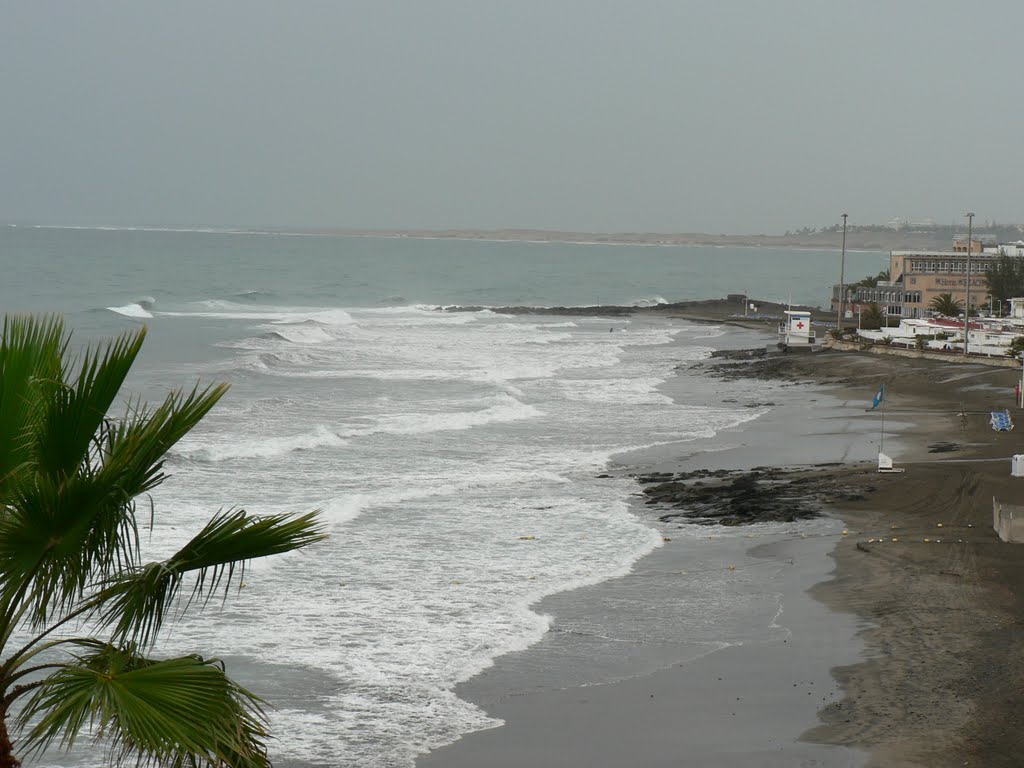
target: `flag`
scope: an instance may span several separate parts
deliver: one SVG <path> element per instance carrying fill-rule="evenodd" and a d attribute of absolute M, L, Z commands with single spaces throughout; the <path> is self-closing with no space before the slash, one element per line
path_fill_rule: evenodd
<path fill-rule="evenodd" d="M 873 399 L 873 403 L 872 407 L 873 409 L 877 408 L 882 402 L 884 398 L 884 384 L 885 383 L 881 384 L 877 393 Z"/>

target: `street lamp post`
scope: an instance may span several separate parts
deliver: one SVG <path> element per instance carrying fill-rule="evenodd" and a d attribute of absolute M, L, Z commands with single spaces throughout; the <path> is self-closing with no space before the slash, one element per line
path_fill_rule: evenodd
<path fill-rule="evenodd" d="M 1016 403 L 1019 407 L 1024 408 L 1024 352 L 1020 356 L 1022 360 L 1022 372 L 1021 383 L 1018 390 L 1018 402 Z"/>
<path fill-rule="evenodd" d="M 975 214 L 973 212 L 969 212 L 964 215 L 968 218 L 969 227 L 968 233 L 966 271 L 967 275 L 966 279 L 967 283 L 966 288 L 964 330 L 964 355 L 967 356 L 969 349 L 969 323 L 970 301 L 971 272 L 972 232 L 973 218 Z"/>
<path fill-rule="evenodd" d="M 842 251 L 841 249 L 841 267 L 839 293 L 839 307 L 837 315 L 837 334 L 841 334 L 845 295 L 844 275 L 845 263 L 845 246 L 847 227 L 847 221 L 848 213 L 842 214 L 843 222 Z"/>

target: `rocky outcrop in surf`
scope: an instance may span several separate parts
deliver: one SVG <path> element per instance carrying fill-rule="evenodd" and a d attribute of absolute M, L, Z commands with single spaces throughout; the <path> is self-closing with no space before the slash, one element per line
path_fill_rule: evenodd
<path fill-rule="evenodd" d="M 636 477 L 636 481 L 646 486 L 643 491 L 647 505 L 671 508 L 658 516 L 664 522 L 678 521 L 706 525 L 733 526 L 764 522 L 790 522 L 819 516 L 824 505 L 830 502 L 855 500 L 863 497 L 864 488 L 849 487 L 833 472 L 821 471 L 836 468 L 835 464 L 821 464 L 802 469 L 758 468 L 748 472 L 704 469 L 683 473 L 655 473 Z"/>

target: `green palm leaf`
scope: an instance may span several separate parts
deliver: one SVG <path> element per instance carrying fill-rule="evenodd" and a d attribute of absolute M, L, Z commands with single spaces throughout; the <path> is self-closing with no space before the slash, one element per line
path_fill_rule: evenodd
<path fill-rule="evenodd" d="M 100 428 L 102 442 L 95 459 L 81 463 L 73 474 L 45 472 L 37 465 L 8 484 L 7 515 L 0 519 L 0 573 L 8 574 L 5 587 L 16 590 L 24 580 L 31 580 L 32 615 L 37 625 L 45 623 L 53 613 L 68 610 L 91 582 L 107 579 L 135 562 L 138 544 L 133 498 L 156 487 L 165 477 L 162 470 L 165 453 L 202 419 L 227 389 L 225 384 L 201 390 L 197 388 L 187 395 L 173 391 L 161 406 L 150 413 L 140 411 L 117 423 L 104 422 Z"/>
<path fill-rule="evenodd" d="M 20 727 L 29 728 L 26 743 L 28 754 L 37 754 L 55 743 L 69 750 L 80 736 L 87 733 L 106 739 L 117 762 L 128 759 L 163 765 L 238 766 L 269 766 L 265 749 L 266 732 L 260 699 L 226 677 L 220 661 L 194 655 L 164 660 L 149 660 L 128 649 L 88 642 L 85 652 L 38 684 L 18 719 Z"/>
<path fill-rule="evenodd" d="M 162 471 L 166 452 L 198 424 L 229 388 L 225 383 L 201 389 L 196 387 L 187 395 L 178 390 L 170 393 L 162 404 L 151 412 L 139 409 L 118 423 L 107 423 L 100 436 L 102 463 L 96 474 L 98 480 L 119 488 L 131 498 L 150 491 L 166 478 Z"/>
<path fill-rule="evenodd" d="M 152 645 L 171 605 L 178 603 L 184 577 L 195 575 L 190 600 L 208 601 L 219 590 L 226 592 L 250 559 L 300 549 L 324 537 L 316 515 L 254 517 L 238 509 L 219 514 L 196 536 L 168 560 L 140 567 L 135 500 L 165 480 L 164 462 L 169 449 L 200 422 L 227 389 L 226 384 L 173 392 L 154 410 L 129 402 L 124 418 L 114 419 L 109 413 L 144 340 L 145 330 L 128 332 L 108 343 L 86 349 L 77 365 L 67 357 L 69 337 L 60 318 L 6 317 L 0 339 L 0 763 L 13 761 L 5 720 L 15 703 L 27 697 L 17 723 L 28 735 L 18 746 L 38 751 L 56 743 L 68 749 L 86 731 L 105 736 L 117 761 L 127 758 L 178 768 L 205 766 L 266 766 L 264 723 L 259 700 L 227 678 L 219 662 L 194 656 L 158 661 L 143 658 L 135 649 Z M 99 639 L 69 639 L 62 630 L 90 617 L 112 631 L 119 648 Z M 17 630 L 32 632 L 13 653 L 5 650 Z M 65 662 L 67 647 L 78 647 L 79 654 Z M 40 680 L 36 676 L 55 667 L 57 671 Z"/>
<path fill-rule="evenodd" d="M 47 405 L 40 428 L 37 432 L 38 440 L 35 458 L 38 472 L 59 478 L 73 474 L 82 463 L 89 460 L 94 439 L 140 350 L 147 331 L 143 328 L 125 334 L 101 347 L 85 350 L 75 384 L 68 386 L 56 381 L 45 399 Z"/>
<path fill-rule="evenodd" d="M 0 437 L 0 504 L 1 509 L 6 495 L 5 490 L 18 471 L 28 463 L 33 454 L 36 429 L 45 403 L 38 384 L 44 381 L 63 382 L 63 358 L 67 343 L 62 320 L 57 317 L 35 318 L 31 317 L 7 316 L 0 337 Z"/>
<path fill-rule="evenodd" d="M 261 517 L 250 516 L 242 509 L 219 514 L 183 548 L 166 560 L 131 571 L 101 591 L 94 599 L 105 625 L 114 625 L 115 637 L 136 641 L 147 647 L 155 636 L 179 593 L 185 574 L 195 573 L 196 577 L 191 599 L 208 600 L 221 588 L 227 591 L 236 573 L 241 577 L 246 561 L 303 548 L 326 537 L 319 524 L 316 511 L 298 516 L 281 515 Z"/>

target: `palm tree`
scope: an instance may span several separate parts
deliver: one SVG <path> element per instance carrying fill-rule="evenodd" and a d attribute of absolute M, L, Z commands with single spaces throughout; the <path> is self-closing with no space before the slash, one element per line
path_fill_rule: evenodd
<path fill-rule="evenodd" d="M 1001 309 L 1009 299 L 1021 295 L 1024 291 L 1024 260 L 1002 254 L 985 269 L 985 276 L 990 294 L 999 304 Z"/>
<path fill-rule="evenodd" d="M 876 302 L 871 302 L 866 310 L 862 312 L 861 321 L 861 327 L 866 330 L 876 330 L 887 324 L 887 318 L 879 306 Z"/>
<path fill-rule="evenodd" d="M 70 336 L 59 318 L 6 317 L 0 339 L 0 768 L 18 768 L 20 757 L 37 754 L 52 744 L 69 749 L 86 734 L 105 738 L 112 760 L 181 767 L 269 765 L 264 744 L 268 735 L 262 700 L 228 678 L 220 660 L 191 654 L 178 658 L 148 657 L 168 612 L 176 605 L 186 578 L 192 585 L 189 603 L 206 601 L 240 579 L 247 560 L 302 548 L 324 537 L 316 513 L 255 517 L 238 508 L 220 513 L 166 561 L 141 563 L 134 500 L 163 482 L 165 453 L 198 423 L 228 388 L 223 384 L 187 392 L 173 391 L 153 410 L 131 400 L 122 419 L 107 416 L 146 335 L 144 328 L 84 350 L 76 364 L 69 355 Z M 83 626 L 93 628 L 90 635 L 76 636 Z"/>
<path fill-rule="evenodd" d="M 963 303 L 959 300 L 954 299 L 951 293 L 943 293 L 934 297 L 929 304 L 930 308 L 943 315 L 955 317 L 961 313 L 963 308 Z"/>

